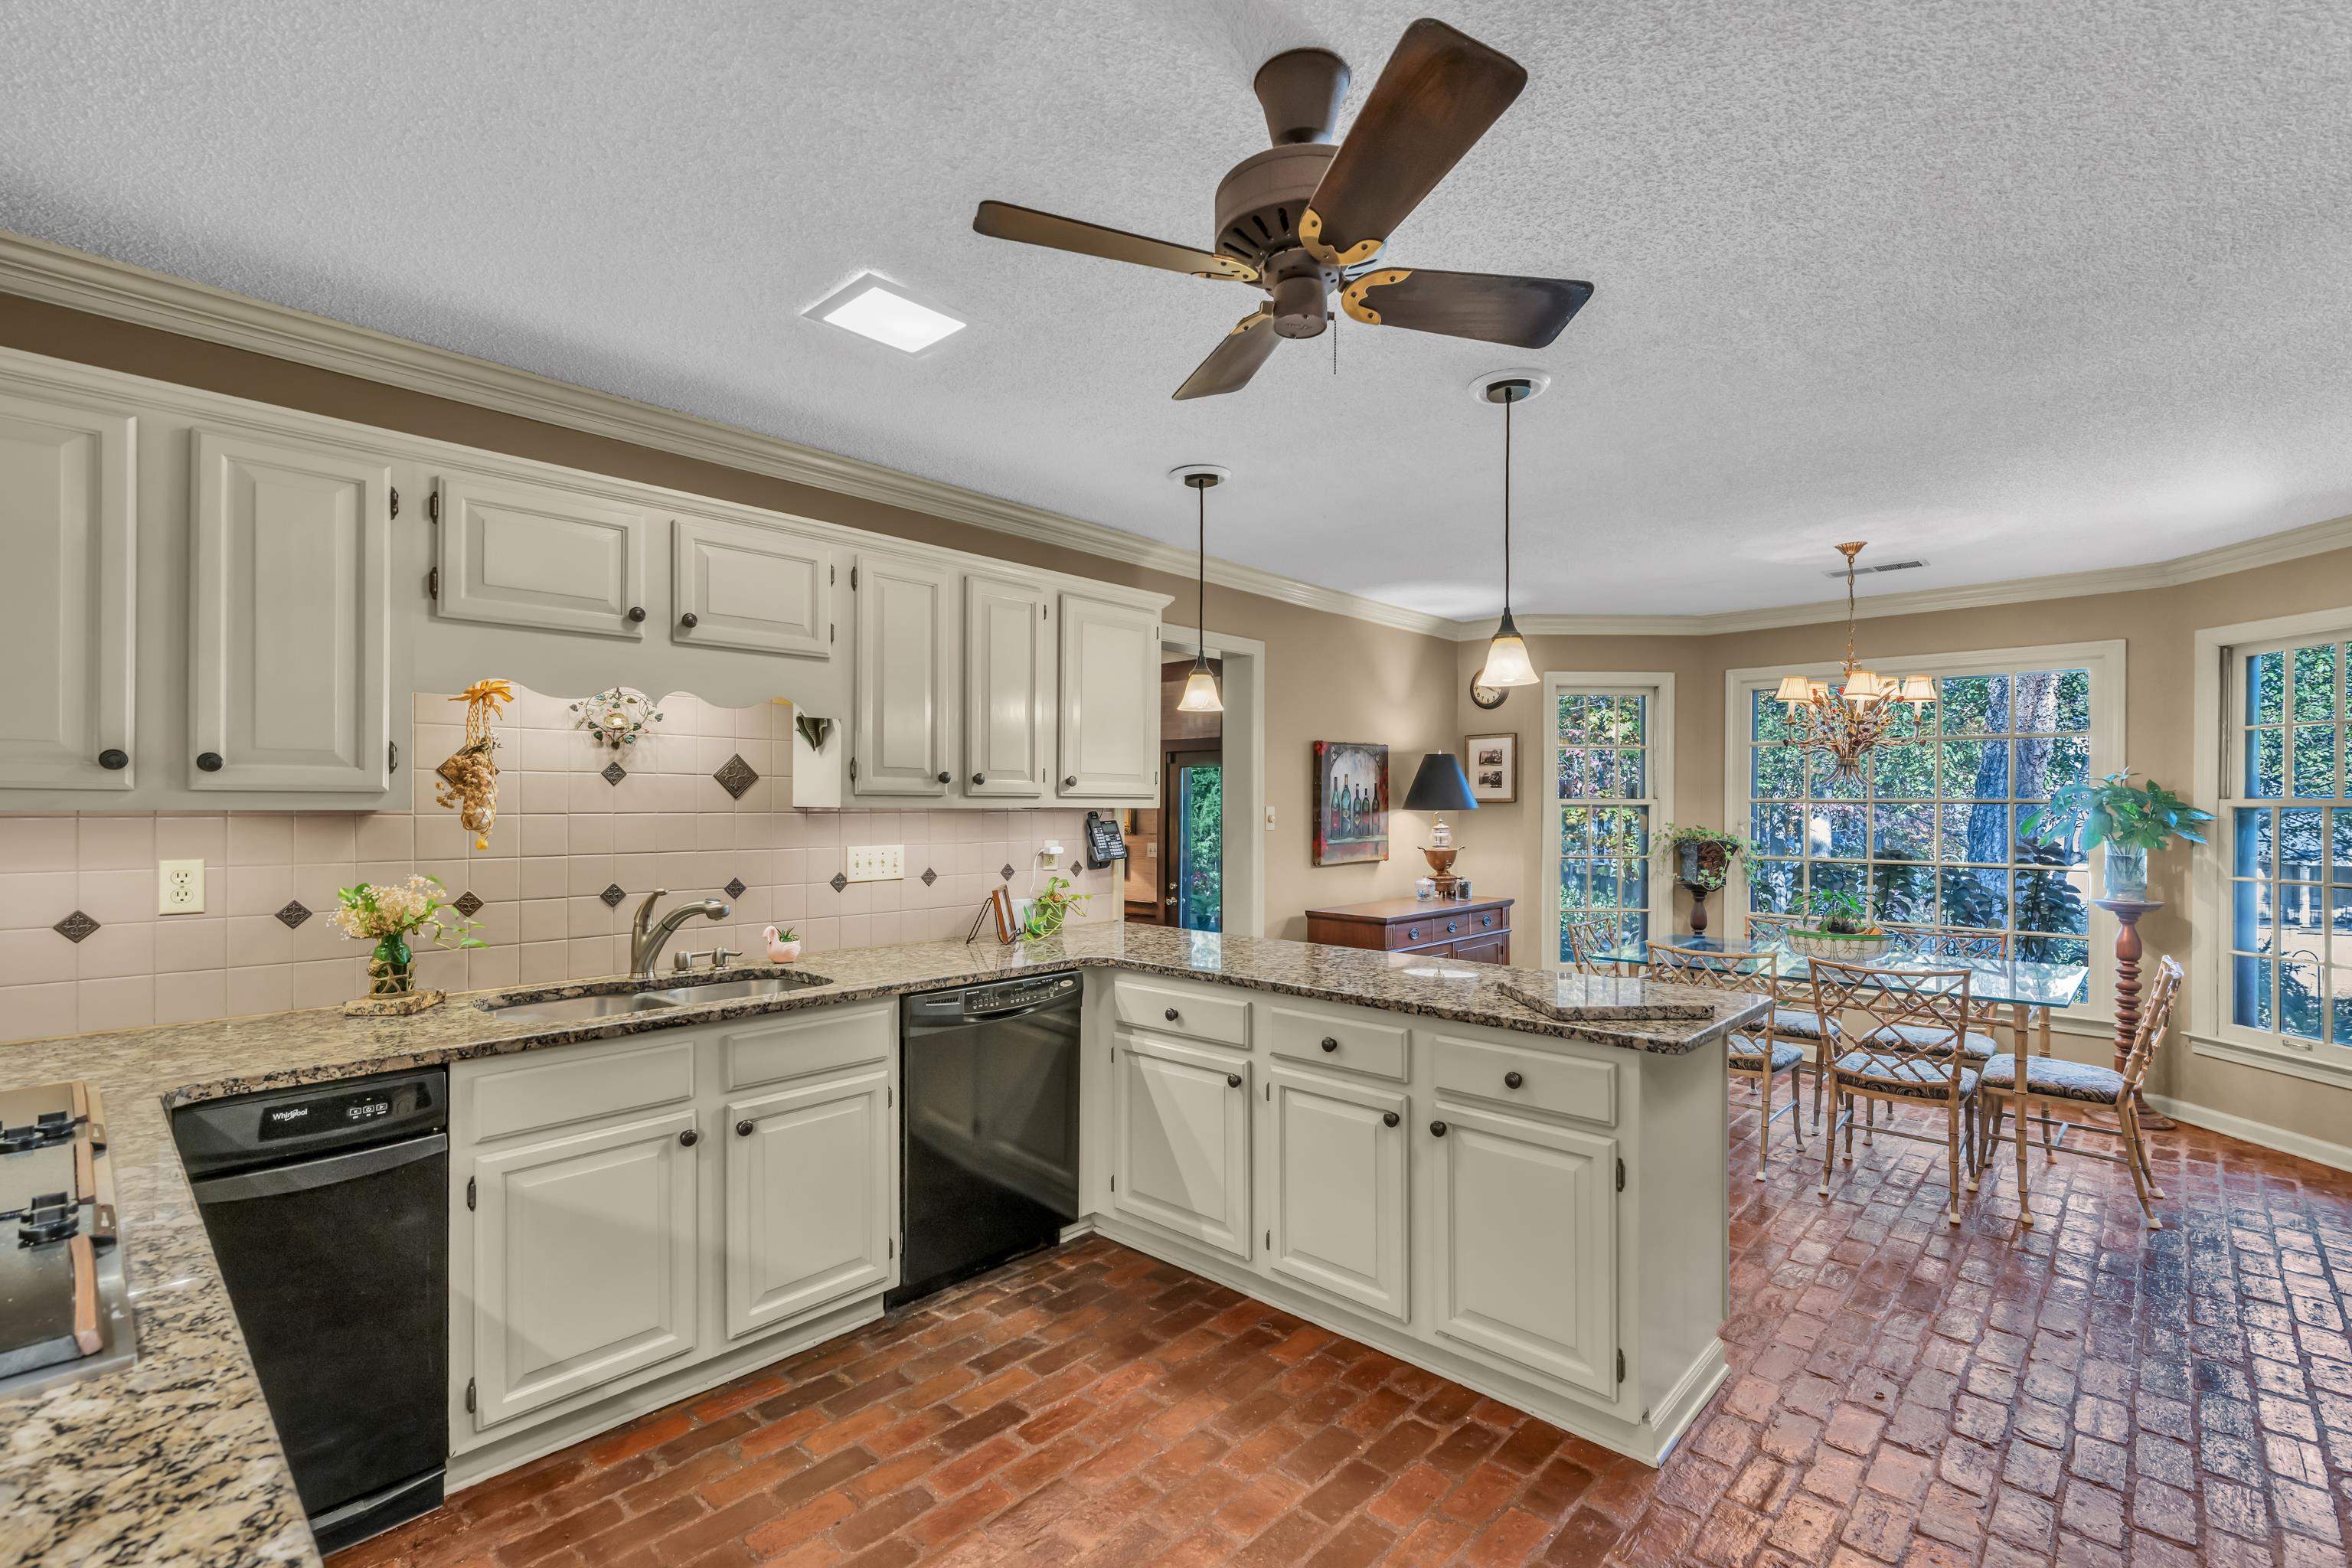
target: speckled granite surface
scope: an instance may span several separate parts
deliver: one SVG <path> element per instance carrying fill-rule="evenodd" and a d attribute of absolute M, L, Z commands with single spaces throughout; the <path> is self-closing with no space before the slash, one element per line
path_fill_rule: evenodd
<path fill-rule="evenodd" d="M 0 1084 L 89 1078 L 103 1089 L 141 1352 L 135 1367 L 0 1403 L 0 1563 L 228 1566 L 316 1561 L 310 1536 L 167 1129 L 167 1107 L 173 1103 L 750 1015 L 786 1011 L 1024 973 L 1102 966 L 1221 983 L 1654 1053 L 1690 1051 L 1766 1006 L 1722 993 L 1664 988 L 1670 1002 L 1707 1001 L 1712 1020 L 1573 1023 L 1544 1017 L 1506 994 L 1504 984 L 1546 985 L 1549 976 L 1479 964 L 1265 940 L 1105 925 L 1025 947 L 925 943 L 822 954 L 799 966 L 830 983 L 782 996 L 556 1026 L 499 1018 L 466 996 L 409 1019 L 352 1018 L 323 1009 L 0 1046 Z"/>

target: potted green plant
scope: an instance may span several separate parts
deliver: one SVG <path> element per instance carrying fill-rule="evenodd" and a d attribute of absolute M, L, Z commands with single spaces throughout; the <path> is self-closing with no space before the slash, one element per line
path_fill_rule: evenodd
<path fill-rule="evenodd" d="M 1732 858 L 1753 848 L 1749 842 L 1738 835 L 1704 826 L 1668 825 L 1662 829 L 1656 839 L 1657 853 L 1673 863 L 1675 880 L 1691 895 L 1690 929 L 1693 934 L 1704 934 L 1708 926 L 1706 897 L 1726 885 Z"/>
<path fill-rule="evenodd" d="M 2143 787 L 2131 784 L 2129 769 L 2092 780 L 2062 785 L 2053 790 L 2051 802 L 2024 818 L 2020 825 L 2023 832 L 2061 843 L 2071 843 L 2084 852 L 2105 845 L 2106 895 L 2115 899 L 2144 900 L 2147 884 L 2147 855 L 2178 838 L 2202 845 L 2206 840 L 2194 827 L 2213 819 L 2211 813 L 2197 808 L 2152 780 Z"/>
<path fill-rule="evenodd" d="M 1853 963 L 1872 963 L 1892 946 L 1893 935 L 1872 917 L 1864 901 L 1853 893 L 1818 889 L 1801 895 L 1796 906 L 1804 922 L 1789 928 L 1788 947 L 1801 956 Z"/>
<path fill-rule="evenodd" d="M 1056 935 L 1063 930 L 1070 914 L 1084 904 L 1093 895 L 1070 893 L 1071 881 L 1058 876 L 1048 876 L 1046 889 L 1030 900 L 1020 934 L 1025 939 L 1038 939 Z"/>

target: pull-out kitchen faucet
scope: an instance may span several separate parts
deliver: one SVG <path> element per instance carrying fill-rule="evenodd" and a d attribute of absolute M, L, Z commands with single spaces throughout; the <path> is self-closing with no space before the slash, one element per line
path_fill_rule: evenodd
<path fill-rule="evenodd" d="M 656 921 L 653 911 L 659 900 L 667 895 L 667 889 L 657 889 L 649 893 L 636 910 L 633 922 L 631 973 L 641 981 L 656 978 L 656 970 L 661 952 L 672 935 L 688 920 L 698 913 L 714 921 L 728 919 L 732 908 L 722 900 L 708 899 L 677 906 Z"/>

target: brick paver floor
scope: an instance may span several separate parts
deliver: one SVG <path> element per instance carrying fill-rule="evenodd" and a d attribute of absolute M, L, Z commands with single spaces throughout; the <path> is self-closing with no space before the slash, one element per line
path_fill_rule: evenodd
<path fill-rule="evenodd" d="M 1087 1239 L 1013 1267 L 847 1337 L 462 1493 L 442 1510 L 337 1559 L 334 1568 L 585 1568 L 585 1564 L 1375 1563 L 2288 1564 L 2343 1568 L 2352 1513 L 2352 1177 L 2191 1129 L 2158 1135 L 2167 1230 L 2144 1232 L 2121 1168 L 2035 1155 L 2037 1229 L 2020 1233 L 2008 1169 L 1955 1233 L 1942 1224 L 1939 1153 L 1884 1140 L 1820 1201 L 1813 1166 L 1777 1142 L 1765 1184 L 1753 1183 L 1753 1115 L 1733 1156 L 1733 1375 L 1661 1471 L 1647 1470 L 1426 1373 L 1104 1240 Z"/>

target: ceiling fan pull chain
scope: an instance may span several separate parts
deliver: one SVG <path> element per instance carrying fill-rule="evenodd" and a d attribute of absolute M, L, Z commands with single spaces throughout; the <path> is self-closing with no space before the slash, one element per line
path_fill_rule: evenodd
<path fill-rule="evenodd" d="M 1339 374 L 1339 334 L 1336 324 L 1338 317 L 1336 313 L 1327 310 L 1327 322 L 1329 323 L 1333 353 L 1332 373 L 1336 378 Z"/>

